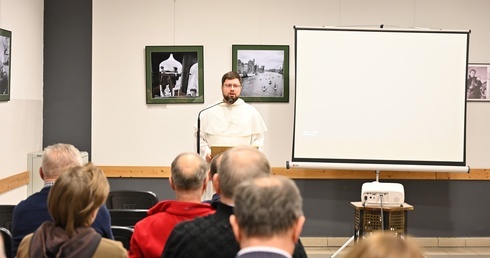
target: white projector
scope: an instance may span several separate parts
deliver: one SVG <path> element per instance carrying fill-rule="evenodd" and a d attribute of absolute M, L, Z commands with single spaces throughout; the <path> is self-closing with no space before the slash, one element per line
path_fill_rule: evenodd
<path fill-rule="evenodd" d="M 385 183 L 375 181 L 362 184 L 361 197 L 361 201 L 366 204 L 373 204 L 380 205 L 395 206 L 400 205 L 404 203 L 404 188 L 402 184 L 396 183 Z"/>

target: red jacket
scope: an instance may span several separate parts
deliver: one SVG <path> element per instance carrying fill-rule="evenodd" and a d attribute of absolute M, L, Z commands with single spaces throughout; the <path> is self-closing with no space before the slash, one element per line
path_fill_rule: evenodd
<path fill-rule="evenodd" d="M 170 200 L 171 201 L 161 201 L 150 209 L 147 217 L 135 224 L 134 231 L 130 243 L 130 249 L 127 255 L 131 258 L 148 257 L 161 257 L 162 252 L 166 242 L 175 225 L 180 222 L 193 219 L 196 217 L 212 214 L 216 211 L 209 204 L 203 203 L 194 203 L 174 201 Z"/>

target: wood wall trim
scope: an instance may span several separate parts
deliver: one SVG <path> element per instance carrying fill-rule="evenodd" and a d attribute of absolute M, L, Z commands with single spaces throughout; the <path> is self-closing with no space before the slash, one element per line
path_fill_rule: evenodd
<path fill-rule="evenodd" d="M 2 179 L 0 179 L 0 194 L 4 193 L 27 184 L 28 184 L 29 180 L 29 171 L 25 171 L 18 174 L 13 175 Z"/>
<path fill-rule="evenodd" d="M 275 175 L 281 175 L 295 179 L 375 179 L 375 171 L 345 170 L 335 170 L 303 169 L 289 169 L 278 167 L 274 167 L 271 172 Z M 380 179 L 385 180 L 387 179 L 406 180 L 490 180 L 490 169 L 471 169 L 469 173 L 422 172 L 402 172 L 382 171 L 380 174 Z M 168 178 L 170 175 L 170 167 L 156 166 L 99 166 L 108 178 Z M 4 193 L 29 183 L 29 171 L 25 171 L 0 180 L 0 194 Z"/>
<path fill-rule="evenodd" d="M 295 179 L 375 179 L 375 171 L 348 170 L 306 169 L 288 169 L 279 167 L 275 167 L 271 169 L 273 174 L 286 176 Z M 468 173 L 425 172 L 404 172 L 382 171 L 380 174 L 380 179 L 417 180 L 490 180 L 490 169 L 470 169 L 472 170 Z M 170 175 L 170 167 L 148 166 L 98 166 L 105 171 L 106 177 L 113 178 L 168 178 Z"/>

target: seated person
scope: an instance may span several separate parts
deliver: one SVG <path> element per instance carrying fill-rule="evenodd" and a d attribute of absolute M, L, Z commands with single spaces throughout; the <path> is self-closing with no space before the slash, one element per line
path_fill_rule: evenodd
<path fill-rule="evenodd" d="M 70 166 L 82 166 L 82 159 L 79 150 L 70 144 L 59 143 L 45 147 L 42 158 L 42 165 L 39 170 L 39 173 L 44 182 L 44 187 L 38 192 L 33 194 L 26 199 L 20 202 L 15 208 L 13 214 L 12 228 L 13 246 L 12 250 L 14 258 L 16 254 L 18 246 L 23 238 L 27 235 L 34 232 L 44 221 L 53 221 L 48 211 L 47 202 L 49 192 L 62 172 L 67 170 Z M 111 229 L 111 221 L 109 212 L 104 203 L 100 208 L 92 226 L 102 237 L 113 239 L 113 235 Z"/>
<path fill-rule="evenodd" d="M 221 153 L 220 153 L 215 156 L 212 159 L 210 163 L 209 174 L 209 179 L 211 182 L 206 189 L 205 194 L 207 199 L 209 197 L 211 198 L 202 202 L 212 204 L 219 202 L 220 198 L 219 194 L 216 193 L 216 189 L 214 185 L 213 183 L 212 185 L 212 179 L 214 176 L 218 171 L 218 166 L 222 156 Z"/>
<path fill-rule="evenodd" d="M 296 184 L 290 179 L 280 176 L 272 176 L 270 177 L 264 177 L 246 181 L 240 184 L 236 189 L 234 214 L 230 216 L 230 222 L 232 226 L 235 237 L 240 244 L 241 249 L 235 258 L 255 258 L 262 257 L 291 258 L 303 227 L 305 220 L 302 208 L 302 198 Z"/>
<path fill-rule="evenodd" d="M 171 176 L 169 179 L 170 184 L 176 195 L 176 200 L 168 200 L 159 202 L 148 211 L 148 216 L 136 224 L 134 230 L 130 243 L 130 249 L 128 255 L 130 258 L 151 257 L 160 257 L 168 237 L 176 224 L 183 221 L 190 220 L 196 217 L 210 214 L 215 212 L 213 208 L 209 204 L 201 203 L 201 197 L 207 184 L 207 162 L 200 156 L 196 153 L 182 153 L 175 158 L 171 165 Z"/>
<path fill-rule="evenodd" d="M 44 222 L 35 232 L 26 236 L 18 246 L 17 258 L 39 257 L 127 257 L 127 253 L 120 242 L 103 238 L 90 226 L 94 221 L 100 207 L 105 203 L 109 193 L 109 185 L 104 173 L 99 169 L 90 163 L 85 166 L 75 166 L 62 173 L 51 190 L 48 197 L 48 210 L 54 221 Z"/>

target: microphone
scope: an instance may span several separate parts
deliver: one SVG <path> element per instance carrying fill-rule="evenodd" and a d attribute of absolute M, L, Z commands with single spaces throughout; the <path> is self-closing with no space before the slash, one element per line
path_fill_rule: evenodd
<path fill-rule="evenodd" d="M 197 153 L 200 154 L 200 114 L 204 111 L 211 108 L 226 102 L 224 101 L 220 101 L 222 102 L 217 103 L 203 109 L 198 113 L 197 122 L 197 133 L 196 137 L 197 147 Z"/>

